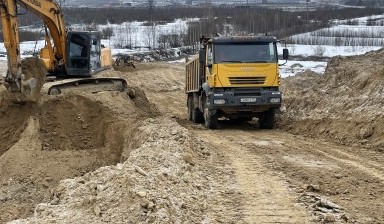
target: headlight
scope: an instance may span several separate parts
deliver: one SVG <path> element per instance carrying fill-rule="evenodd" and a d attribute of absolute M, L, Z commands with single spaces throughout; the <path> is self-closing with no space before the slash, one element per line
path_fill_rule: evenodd
<path fill-rule="evenodd" d="M 282 93 L 278 91 L 276 92 L 271 92 L 272 95 L 280 95 Z"/>
<path fill-rule="evenodd" d="M 214 104 L 216 104 L 220 105 L 225 104 L 225 100 L 223 99 L 215 99 L 214 102 Z"/>
<path fill-rule="evenodd" d="M 280 103 L 281 99 L 280 101 L 280 98 L 271 98 L 269 99 L 270 103 Z"/>

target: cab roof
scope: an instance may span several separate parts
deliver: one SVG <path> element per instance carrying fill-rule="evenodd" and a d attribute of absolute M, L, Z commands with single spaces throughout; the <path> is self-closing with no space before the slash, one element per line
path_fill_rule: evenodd
<path fill-rule="evenodd" d="M 262 42 L 277 42 L 277 41 L 276 37 L 272 36 L 238 36 L 232 37 L 222 36 L 220 37 L 213 37 L 210 41 L 214 44 L 234 43 L 243 43 Z"/>

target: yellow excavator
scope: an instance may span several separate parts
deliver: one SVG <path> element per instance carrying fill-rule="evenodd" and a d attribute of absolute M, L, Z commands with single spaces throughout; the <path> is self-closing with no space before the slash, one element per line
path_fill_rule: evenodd
<path fill-rule="evenodd" d="M 91 76 L 101 71 L 112 66 L 111 50 L 107 48 L 102 48 L 101 41 L 101 34 L 97 32 L 73 31 L 67 31 L 65 25 L 62 11 L 58 3 L 53 0 L 0 0 L 0 13 L 2 24 L 2 33 L 5 47 L 7 52 L 8 64 L 8 71 L 6 75 L 4 83 L 8 90 L 17 96 L 18 101 L 36 101 L 44 84 L 48 85 L 47 89 L 47 93 L 53 95 L 60 94 L 64 90 L 72 88 L 84 88 L 94 92 L 110 90 L 123 91 L 127 88 L 127 84 L 124 79 L 107 77 L 103 78 L 96 78 Z M 45 67 L 47 74 L 35 74 L 29 69 L 22 69 L 22 65 L 19 36 L 18 5 L 40 17 L 44 23 L 45 31 L 45 46 L 39 51 L 39 57 L 36 62 L 32 63 L 36 67 L 41 66 Z M 48 84 L 47 80 L 55 80 Z M 61 78 L 61 82 L 56 80 Z"/>

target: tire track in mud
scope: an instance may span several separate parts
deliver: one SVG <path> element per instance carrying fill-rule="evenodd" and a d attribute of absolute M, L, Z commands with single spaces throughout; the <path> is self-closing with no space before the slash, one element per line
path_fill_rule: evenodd
<path fill-rule="evenodd" d="M 350 217 L 358 223 L 368 223 L 363 220 L 377 220 L 377 223 L 382 223 L 383 219 L 382 210 L 382 203 L 383 191 L 381 190 L 384 185 L 383 179 L 384 173 L 383 158 L 379 152 L 340 145 L 294 135 L 276 130 L 270 131 L 252 131 L 248 130 L 235 135 L 237 142 L 244 142 L 248 148 L 252 148 L 254 152 L 260 154 L 272 167 L 272 169 L 277 170 L 282 173 L 284 179 L 288 180 L 300 192 L 306 192 L 306 186 L 314 186 L 311 184 L 319 184 L 320 187 L 318 195 L 339 204 Z M 322 216 L 317 217 L 318 222 L 322 222 Z M 306 202 L 309 207 L 312 202 Z M 341 214 L 335 213 L 336 218 Z M 248 140 L 253 138 L 253 142 Z M 353 201 L 359 201 L 357 204 Z"/>
<path fill-rule="evenodd" d="M 317 153 L 337 162 L 339 162 L 349 167 L 357 169 L 371 176 L 384 181 L 384 167 L 382 163 L 376 162 L 367 157 L 371 157 L 382 158 L 381 156 L 377 157 L 374 152 L 367 152 L 366 158 L 360 155 L 349 152 L 350 147 L 346 147 L 338 145 L 331 143 L 321 142 L 317 140 L 311 139 L 301 139 L 296 136 L 292 135 L 282 132 L 278 131 L 274 131 L 271 136 L 269 133 L 264 133 L 257 138 L 263 139 L 268 142 L 275 142 L 278 138 L 283 144 L 277 146 L 284 149 L 289 148 L 293 148 L 301 151 L 303 150 L 310 154 L 315 154 Z M 247 132 L 244 132 L 240 137 L 244 142 L 248 138 L 255 138 L 251 132 L 249 136 Z M 360 149 L 355 150 L 362 155 L 364 150 Z"/>
<path fill-rule="evenodd" d="M 381 171 L 378 169 L 373 167 L 379 167 L 379 165 L 368 161 L 364 162 L 360 160 L 356 160 L 356 158 L 352 158 L 355 156 L 352 156 L 346 153 L 341 153 L 337 151 L 335 152 L 341 154 L 347 157 L 349 157 L 349 159 L 342 158 L 332 155 L 331 154 L 324 151 L 316 148 L 315 146 L 314 149 L 319 153 L 329 158 L 340 162 L 343 163 L 348 166 L 356 168 L 364 172 L 369 175 L 381 180 L 383 183 L 384 181 L 384 175 L 382 169 Z M 372 167 L 368 167 L 367 165 L 368 164 Z M 328 151 L 331 148 L 327 148 Z M 383 168 L 382 166 L 381 169 Z"/>
<path fill-rule="evenodd" d="M 376 168 L 374 169 L 379 169 L 383 171 L 384 171 L 384 166 L 381 164 L 373 161 L 367 160 L 362 160 L 362 158 L 355 155 L 350 154 L 334 148 L 327 146 L 324 147 L 326 148 L 324 149 L 333 151 L 333 152 L 349 158 L 349 160 L 353 161 L 352 160 L 362 164 L 369 164 L 369 166 Z M 379 155 L 376 156 L 380 157 Z"/>
<path fill-rule="evenodd" d="M 233 167 L 236 173 L 236 178 L 239 185 L 239 191 L 242 192 L 243 199 L 242 212 L 244 215 L 246 223 L 311 223 L 309 215 L 302 206 L 296 203 L 295 196 L 289 192 L 285 182 L 281 178 L 271 171 L 266 168 L 261 157 L 251 152 L 250 149 L 245 147 L 237 141 L 233 141 L 233 136 L 241 135 L 246 133 L 242 131 L 234 134 L 234 131 L 195 131 L 194 133 L 222 151 L 231 161 Z"/>
<path fill-rule="evenodd" d="M 324 142 L 318 140 L 301 137 L 277 130 L 265 131 L 236 125 L 232 127 L 225 126 L 220 130 L 211 131 L 205 130 L 194 131 L 194 133 L 213 145 L 230 159 L 231 166 L 236 170 L 236 179 L 243 197 L 242 210 L 246 223 L 307 223 L 316 222 L 320 219 L 307 215 L 304 208 L 297 203 L 298 199 L 289 190 L 291 186 L 292 176 L 298 176 L 293 187 L 299 189 L 307 184 L 316 183 L 316 180 L 322 181 L 322 177 L 326 175 L 325 186 L 319 195 L 339 203 L 359 221 L 372 216 L 381 221 L 381 215 L 375 211 L 379 199 L 375 200 L 369 199 L 371 192 L 378 197 L 382 195 L 380 190 L 383 183 L 384 169 L 382 165 L 383 157 L 378 152 Z M 332 196 L 327 193 L 339 189 L 347 189 L 350 188 L 357 190 L 350 193 Z M 348 202 L 350 197 L 360 201 L 360 206 L 353 203 Z M 353 184 L 362 179 L 361 187 L 356 188 Z M 374 210 L 366 215 L 364 211 L 370 208 Z M 356 206 L 361 207 L 362 211 L 356 213 Z M 336 178 L 338 174 L 343 176 L 341 181 Z M 320 177 L 310 178 L 318 172 Z M 276 163 L 283 166 L 276 169 Z M 309 175 L 310 179 L 301 179 Z M 369 189 L 363 190 L 365 185 Z"/>
<path fill-rule="evenodd" d="M 301 150 L 310 151 L 311 154 L 316 152 L 328 158 L 341 163 L 349 167 L 357 169 L 367 174 L 380 180 L 384 183 L 384 166 L 381 164 L 354 154 L 350 152 L 345 152 L 348 150 L 342 146 L 337 146 L 331 143 L 321 143 L 314 140 L 311 142 L 306 142 L 302 140 L 296 140 L 295 146 L 292 144 L 289 145 L 289 147 L 293 147 Z M 362 152 L 362 149 L 358 149 L 357 151 Z M 341 148 L 342 149 L 337 149 L 336 147 Z"/>

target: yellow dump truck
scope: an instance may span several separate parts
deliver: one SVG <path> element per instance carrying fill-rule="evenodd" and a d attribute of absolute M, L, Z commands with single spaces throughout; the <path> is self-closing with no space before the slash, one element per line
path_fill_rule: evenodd
<path fill-rule="evenodd" d="M 268 36 L 259 36 L 225 37 L 201 37 L 202 48 L 197 56 L 188 61 L 186 65 L 186 84 L 185 89 L 187 96 L 188 115 L 190 120 L 196 123 L 204 123 L 207 128 L 213 129 L 217 128 L 218 119 L 222 117 L 242 121 L 252 120 L 255 116 L 259 119 L 260 127 L 264 129 L 270 129 L 274 127 L 275 114 L 280 108 L 282 101 L 282 97 L 279 87 L 280 83 L 277 47 L 278 40 L 274 37 Z M 288 50 L 283 48 L 283 59 L 288 59 Z"/>

